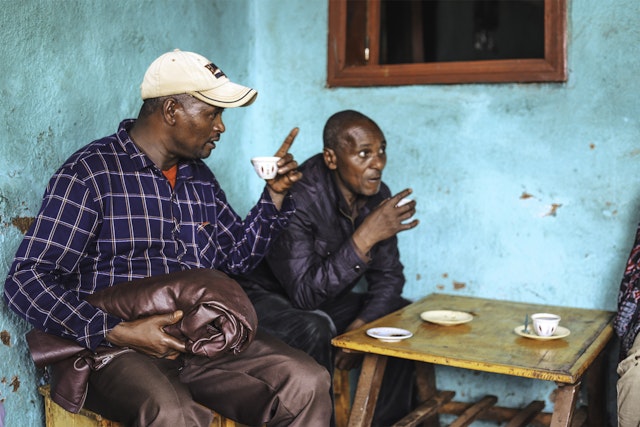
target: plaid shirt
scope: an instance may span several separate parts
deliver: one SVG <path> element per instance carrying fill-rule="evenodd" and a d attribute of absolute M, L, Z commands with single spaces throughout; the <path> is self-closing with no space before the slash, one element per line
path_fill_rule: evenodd
<path fill-rule="evenodd" d="M 200 160 L 184 161 L 179 164 L 175 189 L 147 156 L 139 150 L 127 133 L 134 120 L 124 120 L 115 134 L 93 142 L 72 155 L 52 177 L 46 190 L 41 209 L 19 248 L 5 283 L 5 299 L 10 307 L 33 325 L 50 333 L 69 338 L 90 349 L 104 343 L 105 334 L 122 321 L 83 301 L 82 297 L 120 282 L 192 268 L 215 268 L 228 273 L 244 273 L 254 268 L 263 257 L 274 239 L 287 224 L 295 208 L 289 194 L 279 212 L 265 189 L 260 200 L 243 221 L 228 204 L 225 195 L 210 169 Z"/>
<path fill-rule="evenodd" d="M 627 262 L 620 288 L 618 299 L 618 310 L 617 315 L 614 321 L 614 327 L 618 336 L 621 338 L 621 352 L 620 357 L 625 358 L 640 330 L 640 312 L 639 308 L 640 298 L 640 225 L 637 230 L 634 244 Z"/>

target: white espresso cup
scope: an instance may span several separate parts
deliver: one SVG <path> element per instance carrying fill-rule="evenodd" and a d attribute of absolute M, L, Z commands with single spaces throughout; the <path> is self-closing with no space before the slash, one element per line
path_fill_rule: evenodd
<path fill-rule="evenodd" d="M 403 198 L 399 201 L 398 202 L 395 207 L 400 207 L 406 204 L 411 202 L 413 200 L 410 198 L 405 198 L 407 197 Z"/>
<path fill-rule="evenodd" d="M 548 313 L 534 313 L 531 317 L 533 323 L 533 327 L 536 334 L 543 337 L 547 337 L 552 336 L 555 332 L 558 326 L 561 319 L 559 315 Z"/>
<path fill-rule="evenodd" d="M 250 160 L 256 172 L 260 178 L 265 179 L 272 179 L 276 177 L 278 169 L 277 163 L 280 159 L 280 157 L 255 157 Z"/>

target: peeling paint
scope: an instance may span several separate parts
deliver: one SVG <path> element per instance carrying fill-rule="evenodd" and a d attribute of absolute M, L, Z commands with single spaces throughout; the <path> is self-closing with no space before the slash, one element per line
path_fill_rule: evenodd
<path fill-rule="evenodd" d="M 0 332 L 0 341 L 5 345 L 10 347 L 11 345 L 11 336 L 9 332 L 5 330 L 4 330 Z"/>
<path fill-rule="evenodd" d="M 455 290 L 458 290 L 463 289 L 466 287 L 466 283 L 462 282 L 453 281 L 453 286 Z"/>
<path fill-rule="evenodd" d="M 20 387 L 20 381 L 18 377 L 19 376 L 14 376 L 12 379 L 11 383 L 9 385 L 13 387 L 13 391 L 14 393 L 17 392 Z"/>
<path fill-rule="evenodd" d="M 436 285 L 436 287 L 437 289 L 442 291 L 443 290 L 445 289 L 445 286 L 441 284 L 440 284 Z"/>
<path fill-rule="evenodd" d="M 557 211 L 562 205 L 563 204 L 554 203 L 550 205 L 549 211 L 545 214 L 544 213 L 543 217 L 549 216 L 553 216 L 555 217 L 557 213 Z"/>
<path fill-rule="evenodd" d="M 14 217 L 16 218 L 12 218 L 12 224 L 22 232 L 23 234 L 26 233 L 35 219 L 34 217 Z"/>
<path fill-rule="evenodd" d="M 524 200 L 534 197 L 534 196 L 526 192 L 523 192 L 520 197 L 520 199 Z"/>

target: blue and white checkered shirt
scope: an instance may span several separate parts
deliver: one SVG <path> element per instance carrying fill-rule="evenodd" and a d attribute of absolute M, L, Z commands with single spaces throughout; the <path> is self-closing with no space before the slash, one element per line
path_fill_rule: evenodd
<path fill-rule="evenodd" d="M 291 196 L 287 196 L 279 212 L 273 204 L 266 188 L 257 204 L 243 221 L 228 204 L 224 193 L 211 170 L 200 159 L 179 162 L 175 189 L 147 156 L 138 149 L 127 133 L 134 121 L 124 120 L 115 134 L 93 142 L 72 155 L 52 177 L 46 190 L 41 209 L 19 248 L 5 283 L 5 299 L 10 307 L 33 325 L 50 333 L 69 338 L 90 349 L 94 349 L 103 342 L 106 333 L 122 321 L 83 301 L 83 297 L 120 282 L 192 268 L 215 268 L 228 273 L 243 273 L 252 270 L 264 256 L 273 240 L 287 224 L 295 208 Z"/>

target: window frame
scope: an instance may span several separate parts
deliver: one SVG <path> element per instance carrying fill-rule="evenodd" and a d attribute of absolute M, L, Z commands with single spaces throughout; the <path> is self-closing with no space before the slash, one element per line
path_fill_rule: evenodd
<path fill-rule="evenodd" d="M 567 82 L 566 58 L 566 18 L 567 0 L 545 0 L 544 59 L 489 60 L 403 64 L 378 64 L 380 8 L 380 0 L 357 0 L 360 14 L 364 14 L 365 22 L 359 25 L 360 34 L 347 31 L 347 0 L 329 0 L 329 17 L 327 76 L 327 87 L 340 87 L 389 86 L 427 84 L 488 83 Z M 363 54 L 361 64 L 347 66 L 346 55 L 347 37 L 361 49 Z M 364 48 L 369 46 L 369 61 L 364 61 Z"/>

